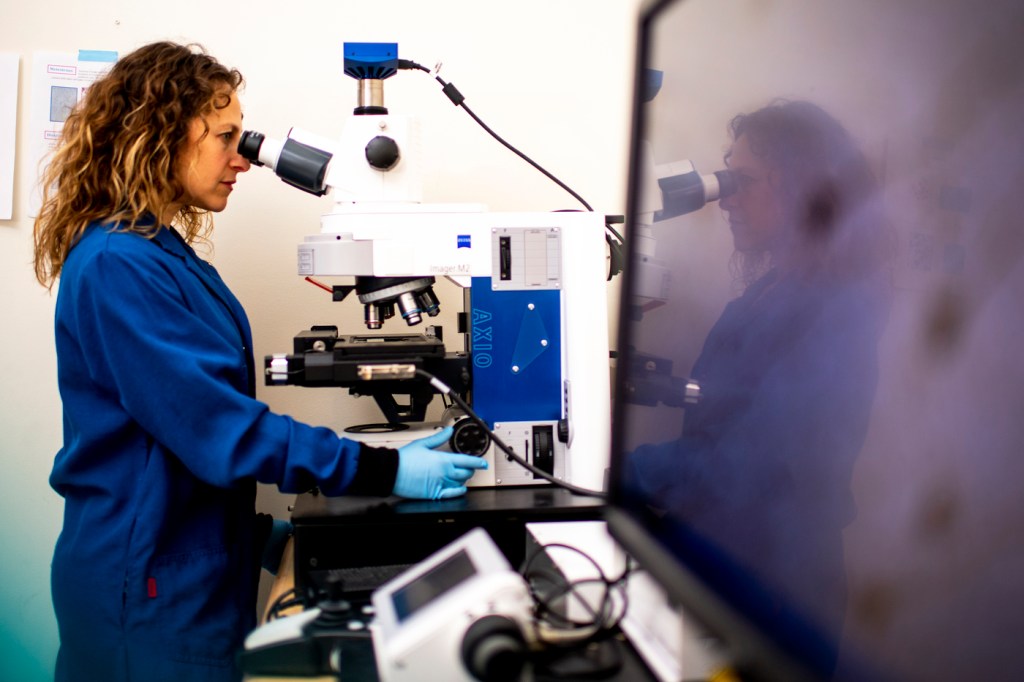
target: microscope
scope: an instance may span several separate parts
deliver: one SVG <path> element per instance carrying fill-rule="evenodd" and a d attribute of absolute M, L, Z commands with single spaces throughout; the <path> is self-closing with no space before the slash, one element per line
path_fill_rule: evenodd
<path fill-rule="evenodd" d="M 425 434 L 427 405 L 448 388 L 486 424 L 486 430 L 454 403 L 445 409 L 440 424 L 455 427 L 448 449 L 487 458 L 489 468 L 476 473 L 469 485 L 494 487 L 533 485 L 559 481 L 594 490 L 602 489 L 609 450 L 610 389 L 605 274 L 605 216 L 589 212 L 489 212 L 480 204 L 424 204 L 419 124 L 414 117 L 392 114 L 384 105 L 384 82 L 402 69 L 428 69 L 400 59 L 395 43 L 345 43 L 345 73 L 358 82 L 358 104 L 337 143 L 293 128 L 281 141 L 254 131 L 244 131 L 238 151 L 255 164 L 270 168 L 286 183 L 319 197 L 332 191 L 333 208 L 321 218 L 320 231 L 298 244 L 298 275 L 310 278 L 345 278 L 346 284 L 327 286 L 336 302 L 356 298 L 363 307 L 366 333 L 348 334 L 331 325 L 317 325 L 294 336 L 292 352 L 265 358 L 266 384 L 348 388 L 351 394 L 373 397 L 384 416 L 384 423 L 352 428 L 347 435 L 392 448 Z M 423 323 L 438 314 L 440 303 L 433 289 L 441 280 L 461 290 L 463 304 L 456 333 Z M 496 448 L 488 429 L 533 467 L 532 472 Z M 384 333 L 384 326 L 400 326 L 400 333 Z"/>
<path fill-rule="evenodd" d="M 736 192 L 737 184 L 732 170 L 721 170 L 705 174 L 699 172 L 691 161 L 684 159 L 658 164 L 649 140 L 641 140 L 639 166 L 632 181 L 638 184 L 632 239 L 636 240 L 635 256 L 630 266 L 634 268 L 632 298 L 630 302 L 632 317 L 637 320 L 667 303 L 671 281 L 671 267 L 657 258 L 655 237 L 652 229 L 655 224 L 697 211 L 712 202 L 727 197 Z M 672 359 L 634 351 L 631 355 L 632 368 L 629 382 L 620 388 L 624 401 L 652 407 L 661 404 L 676 408 L 685 408 L 701 401 L 704 389 L 694 379 L 674 376 Z M 661 89 L 663 72 L 647 68 L 642 84 L 642 102 L 651 102 Z"/>

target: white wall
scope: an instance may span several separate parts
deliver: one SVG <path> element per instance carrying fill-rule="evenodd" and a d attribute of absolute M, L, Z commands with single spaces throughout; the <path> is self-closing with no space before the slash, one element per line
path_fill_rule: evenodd
<path fill-rule="evenodd" d="M 36 170 L 28 163 L 32 51 L 106 49 L 123 53 L 158 38 L 201 43 L 222 61 L 240 69 L 248 81 L 242 98 L 247 126 L 278 137 L 295 125 L 335 137 L 355 104 L 355 83 L 341 74 L 343 41 L 398 41 L 401 56 L 429 66 L 444 61 L 443 77 L 459 86 L 471 107 L 492 127 L 580 192 L 601 213 L 623 213 L 636 0 L 521 0 L 515 3 L 489 3 L 470 0 L 366 2 L 315 0 L 286 4 L 277 2 L 215 3 L 187 0 L 171 3 L 143 3 L 115 0 L 81 3 L 66 0 L 0 1 L 0 50 L 21 54 L 14 218 L 0 223 L 0 357 L 4 357 L 0 380 L 0 577 L 0 679 L 26 681 L 49 679 L 58 641 L 49 594 L 49 561 L 61 523 L 62 502 L 46 484 L 52 460 L 62 438 L 52 339 L 53 297 L 35 282 L 31 267 L 31 220 L 26 214 Z M 314 231 L 329 202 L 288 188 L 264 169 L 255 169 L 240 181 L 227 212 L 217 217 L 212 260 L 248 310 L 254 328 L 256 357 L 290 349 L 292 335 L 311 324 L 334 322 L 357 330 L 361 313 L 355 303 L 334 304 L 295 275 L 295 244 Z M 386 100 L 393 112 L 420 115 L 424 128 L 427 201 L 487 203 L 493 210 L 548 210 L 578 207 L 573 199 L 486 136 L 465 114 L 452 106 L 427 74 L 404 72 L 387 82 Z M 335 426 L 378 419 L 373 405 L 337 391 L 260 387 L 259 396 L 274 408 L 314 423 Z M 281 516 L 288 498 L 263 488 L 259 505 Z"/>

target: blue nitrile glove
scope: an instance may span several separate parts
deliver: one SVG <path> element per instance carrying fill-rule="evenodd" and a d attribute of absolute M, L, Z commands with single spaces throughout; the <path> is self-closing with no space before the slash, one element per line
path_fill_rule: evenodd
<path fill-rule="evenodd" d="M 450 438 L 453 430 L 450 426 L 432 435 L 411 442 L 398 449 L 399 461 L 393 493 L 402 497 L 422 499 L 442 499 L 460 496 L 466 493 L 465 483 L 473 474 L 475 470 L 487 468 L 487 463 L 482 457 L 438 451 L 431 449 L 442 445 Z"/>

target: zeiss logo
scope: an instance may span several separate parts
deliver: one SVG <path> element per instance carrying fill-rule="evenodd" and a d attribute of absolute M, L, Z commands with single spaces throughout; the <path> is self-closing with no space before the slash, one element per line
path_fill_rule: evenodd
<path fill-rule="evenodd" d="M 457 235 L 457 248 L 471 248 L 471 235 Z"/>

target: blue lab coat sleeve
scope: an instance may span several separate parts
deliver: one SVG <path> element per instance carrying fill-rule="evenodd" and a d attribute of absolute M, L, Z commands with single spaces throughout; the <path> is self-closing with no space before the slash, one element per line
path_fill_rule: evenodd
<path fill-rule="evenodd" d="M 195 477 L 214 486 L 227 487 L 247 478 L 276 485 L 284 492 L 302 492 L 317 484 L 327 494 L 344 494 L 355 476 L 359 450 L 355 442 L 338 438 L 332 430 L 304 425 L 286 416 L 272 413 L 265 404 L 249 397 L 251 378 L 241 371 L 247 367 L 248 335 L 217 296 L 193 299 L 169 262 L 155 249 L 106 249 L 92 253 L 80 267 L 75 299 L 74 332 L 78 338 L 93 340 L 84 357 L 92 380 L 117 396 L 121 407 L 147 434 L 174 454 Z M 107 239 L 132 239 L 129 235 L 107 235 Z"/>
<path fill-rule="evenodd" d="M 163 228 L 152 239 L 94 224 L 71 250 L 62 270 L 55 320 L 59 386 L 64 410 L 64 445 L 55 458 L 50 483 L 64 499 L 64 521 L 52 564 L 52 592 L 61 640 L 56 680 L 232 682 L 241 678 L 234 662 L 246 634 L 256 625 L 255 600 L 262 547 L 254 510 L 256 481 L 277 485 L 284 492 L 301 492 L 317 484 L 326 494 L 389 494 L 395 481 L 397 451 L 369 448 L 274 412 L 254 398 L 255 378 L 250 329 L 242 308 L 215 271 L 171 230 Z"/>

